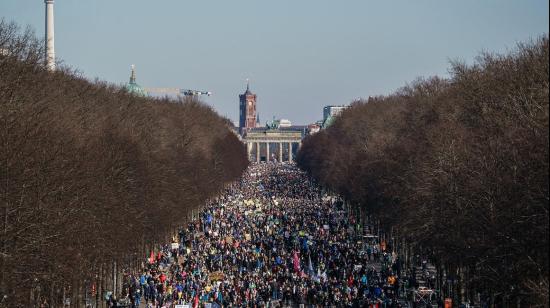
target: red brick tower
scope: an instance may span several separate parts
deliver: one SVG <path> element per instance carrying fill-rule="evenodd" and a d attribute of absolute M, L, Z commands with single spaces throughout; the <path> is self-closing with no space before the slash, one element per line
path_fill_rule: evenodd
<path fill-rule="evenodd" d="M 249 87 L 249 83 L 247 81 L 247 88 L 244 94 L 239 95 L 240 105 L 239 116 L 240 114 L 239 123 L 239 129 L 241 134 L 244 134 L 248 129 L 256 127 L 256 100 L 257 96 L 250 91 Z"/>

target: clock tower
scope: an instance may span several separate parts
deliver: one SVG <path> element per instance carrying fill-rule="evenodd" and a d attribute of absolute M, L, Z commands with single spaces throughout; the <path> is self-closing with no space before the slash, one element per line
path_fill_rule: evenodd
<path fill-rule="evenodd" d="M 239 129 L 242 136 L 245 132 L 252 128 L 256 127 L 256 98 L 257 98 L 256 94 L 252 93 L 249 88 L 249 83 L 247 79 L 247 86 L 246 90 L 244 94 L 239 95 L 239 99 L 240 103 L 239 106 Z"/>

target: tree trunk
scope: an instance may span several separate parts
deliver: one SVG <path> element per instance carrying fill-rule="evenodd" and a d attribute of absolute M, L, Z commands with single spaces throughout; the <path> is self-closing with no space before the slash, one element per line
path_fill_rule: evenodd
<path fill-rule="evenodd" d="M 103 267 L 101 263 L 99 264 L 99 268 L 97 269 L 96 286 L 95 303 L 97 308 L 101 307 L 100 304 L 100 294 L 102 294 L 102 269 Z"/>
<path fill-rule="evenodd" d="M 55 296 L 55 282 L 52 276 L 51 280 L 49 300 L 50 307 L 53 307 L 51 308 L 58 306 L 56 305 Z"/>
<path fill-rule="evenodd" d="M 460 303 L 464 302 L 465 300 L 465 278 L 464 269 L 462 265 L 460 265 L 458 269 L 459 273 L 459 283 L 460 287 L 459 291 L 460 299 Z"/>
<path fill-rule="evenodd" d="M 116 276 L 117 270 L 117 262 L 115 261 L 113 261 L 112 272 L 112 291 L 114 296 L 116 296 L 117 292 L 116 294 L 117 288 L 116 290 L 117 282 L 117 274 Z"/>
<path fill-rule="evenodd" d="M 66 288 L 67 287 L 63 286 L 62 295 L 62 307 L 65 307 L 66 297 Z"/>

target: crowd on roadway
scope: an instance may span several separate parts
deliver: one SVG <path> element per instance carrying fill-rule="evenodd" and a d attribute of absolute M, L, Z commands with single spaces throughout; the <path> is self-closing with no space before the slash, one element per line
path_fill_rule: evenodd
<path fill-rule="evenodd" d="M 156 307 L 173 304 L 187 304 L 192 307 L 215 306 L 249 307 L 299 305 L 362 307 L 369 304 L 382 303 L 397 306 L 396 300 L 401 292 L 401 262 L 386 244 L 370 234 L 372 230 L 358 228 L 353 218 L 348 215 L 341 201 L 322 192 L 302 171 L 290 164 L 269 164 L 252 164 L 241 180 L 230 187 L 220 196 L 207 204 L 202 210 L 200 215 L 180 231 L 176 242 L 165 246 L 150 254 L 143 272 L 127 276 L 125 284 L 127 297 L 133 307 L 139 307 L 140 302 Z"/>

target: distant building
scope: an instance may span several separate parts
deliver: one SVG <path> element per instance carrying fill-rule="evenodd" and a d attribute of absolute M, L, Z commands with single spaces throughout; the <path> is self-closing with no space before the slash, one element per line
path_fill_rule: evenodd
<path fill-rule="evenodd" d="M 276 119 L 274 118 L 271 122 L 267 122 L 266 125 L 266 127 L 268 127 L 272 129 L 287 128 L 293 127 L 292 126 L 292 124 L 290 120 L 284 119 Z M 260 125 L 256 126 L 259 127 L 259 126 Z"/>
<path fill-rule="evenodd" d="M 286 119 L 280 119 L 279 122 L 279 128 L 287 128 L 292 126 L 291 121 Z"/>
<path fill-rule="evenodd" d="M 136 82 L 135 66 L 133 64 L 131 67 L 131 74 L 129 82 L 126 86 L 126 89 L 128 92 L 138 96 L 147 96 L 147 92 L 139 85 Z"/>
<path fill-rule="evenodd" d="M 317 123 L 311 123 L 313 124 L 309 124 L 308 127 L 307 131 L 309 135 L 315 134 L 315 133 L 319 132 L 321 128 L 321 124 Z M 320 122 L 319 120 L 318 122 Z"/>
<path fill-rule="evenodd" d="M 239 129 L 241 134 L 245 134 L 245 132 L 251 129 L 256 127 L 256 124 L 259 119 L 256 114 L 256 102 L 257 96 L 250 91 L 249 85 L 247 82 L 247 87 L 245 93 L 239 95 Z"/>
<path fill-rule="evenodd" d="M 301 145 L 301 141 L 305 136 L 307 132 L 307 126 L 293 125 L 289 119 L 283 119 L 268 121 L 265 126 L 260 126 L 260 118 L 256 108 L 257 98 L 256 94 L 252 93 L 248 83 L 245 93 L 239 95 L 239 124 L 236 128 L 239 132 L 241 141 L 246 144 L 248 157 L 250 161 L 260 162 L 275 161 L 281 162 L 285 161 L 292 162 Z"/>
<path fill-rule="evenodd" d="M 326 128 L 330 126 L 333 122 L 336 116 L 338 116 L 341 112 L 347 108 L 349 107 L 347 106 L 334 106 L 328 105 L 330 106 L 325 106 L 323 109 L 323 119 L 322 128 Z"/>
<path fill-rule="evenodd" d="M 296 126 L 282 127 L 278 124 L 281 122 L 276 120 L 263 127 L 257 127 L 249 129 L 243 136 L 242 141 L 246 144 L 249 160 L 257 162 L 265 161 L 292 162 L 301 145 L 301 142 L 305 135 L 307 130 L 307 126 Z"/>

